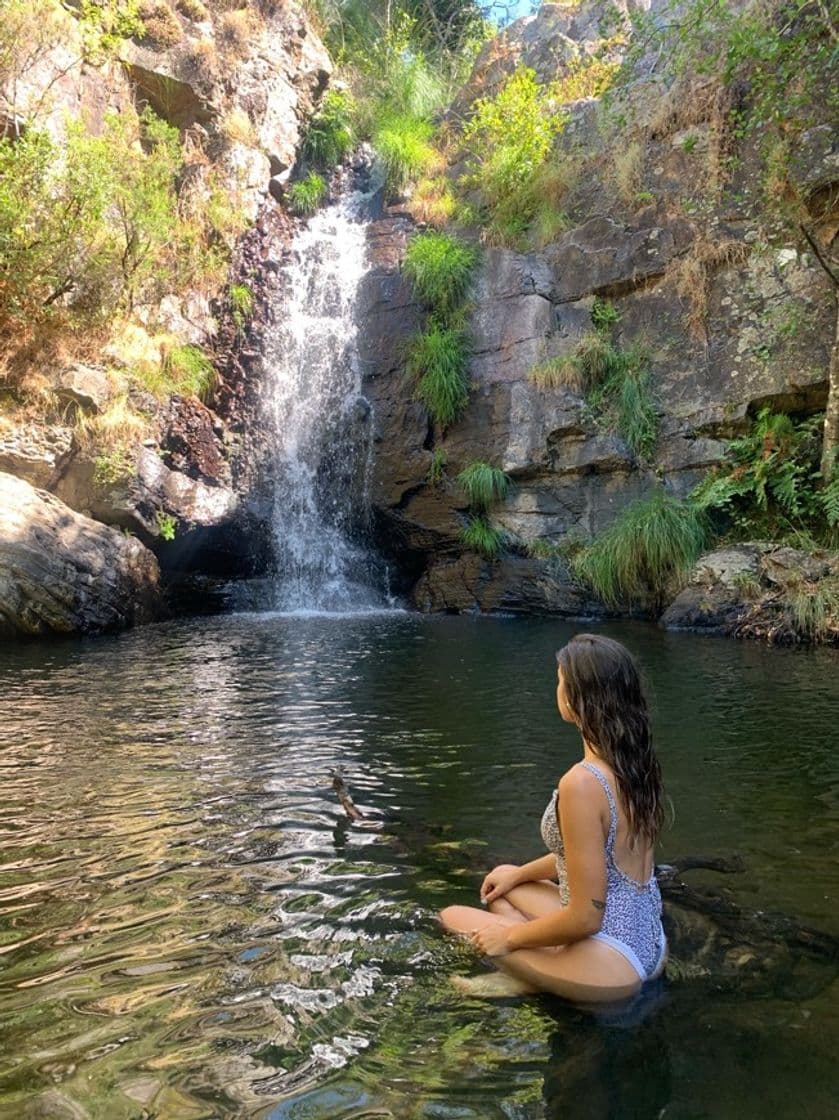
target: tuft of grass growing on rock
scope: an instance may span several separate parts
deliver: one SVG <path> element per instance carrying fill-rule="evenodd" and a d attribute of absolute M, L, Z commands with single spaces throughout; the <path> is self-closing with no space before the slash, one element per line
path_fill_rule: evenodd
<path fill-rule="evenodd" d="M 510 481 L 508 475 L 500 469 L 480 460 L 469 463 L 457 477 L 458 483 L 469 499 L 473 511 L 483 513 L 494 503 L 504 500 L 508 493 Z"/>
<path fill-rule="evenodd" d="M 496 558 L 501 551 L 503 536 L 500 530 L 490 524 L 488 520 L 481 514 L 470 518 L 461 533 L 461 540 L 468 548 L 490 559 Z"/>
<path fill-rule="evenodd" d="M 205 4 L 200 0 L 177 0 L 176 9 L 188 19 L 194 22 L 202 22 L 207 21 L 210 17 L 209 11 Z"/>
<path fill-rule="evenodd" d="M 205 88 L 210 89 L 219 83 L 221 79 L 221 66 L 214 40 L 210 38 L 203 38 L 192 43 L 184 53 L 182 58 L 182 62 L 187 71 Z"/>
<path fill-rule="evenodd" d="M 446 225 L 455 215 L 457 203 L 450 185 L 444 176 L 425 177 L 417 183 L 410 200 L 410 209 L 417 221 L 439 228 Z"/>
<path fill-rule="evenodd" d="M 387 194 L 391 197 L 401 194 L 409 183 L 430 172 L 440 160 L 432 145 L 433 127 L 429 121 L 406 113 L 391 112 L 385 115 L 376 125 L 372 138 L 373 145 L 382 162 L 385 173 L 385 187 Z"/>
<path fill-rule="evenodd" d="M 427 476 L 427 482 L 431 485 L 436 486 L 441 484 L 446 475 L 447 456 L 445 451 L 441 448 L 436 448 L 433 453 Z"/>
<path fill-rule="evenodd" d="M 288 194 L 291 208 L 296 215 L 303 217 L 312 216 L 318 209 L 326 197 L 327 191 L 327 184 L 323 177 L 315 171 L 310 171 L 304 178 L 294 183 L 289 187 Z"/>
<path fill-rule="evenodd" d="M 641 347 L 635 346 L 622 351 L 616 351 L 609 374 L 600 386 L 593 391 L 589 398 L 590 405 L 613 427 L 639 459 L 649 461 L 655 449 L 658 432 L 658 412 L 653 398 L 646 355 Z"/>
<path fill-rule="evenodd" d="M 242 332 L 247 321 L 252 316 L 254 308 L 254 295 L 252 290 L 247 284 L 230 284 L 229 294 L 231 309 L 231 315 L 238 334 Z"/>
<path fill-rule="evenodd" d="M 684 577 L 701 553 L 708 539 L 708 528 L 704 515 L 693 506 L 669 496 L 661 489 L 648 499 L 636 501 L 626 508 L 607 529 L 572 560 L 574 572 L 606 605 L 617 606 L 651 595 L 659 605 L 675 582 Z"/>
<path fill-rule="evenodd" d="M 416 335 L 409 344 L 407 354 L 407 371 L 414 380 L 416 396 L 426 406 L 434 421 L 442 427 L 448 426 L 460 416 L 468 401 L 468 351 L 465 336 L 461 331 L 432 322 L 428 329 Z"/>
<path fill-rule="evenodd" d="M 96 451 L 99 455 L 119 452 L 127 455 L 130 449 L 136 448 L 149 433 L 150 424 L 148 418 L 142 415 L 133 407 L 126 393 L 110 400 L 104 411 L 92 417 L 79 414 L 76 430 L 76 437 L 79 447 L 86 451 Z"/>
<path fill-rule="evenodd" d="M 220 123 L 220 131 L 226 141 L 231 144 L 238 143 L 251 148 L 257 148 L 259 144 L 256 130 L 252 121 L 243 109 L 234 107 L 229 110 L 223 117 Z"/>
<path fill-rule="evenodd" d="M 240 59 L 244 58 L 247 54 L 257 29 L 257 19 L 254 13 L 246 8 L 242 8 L 224 12 L 217 24 L 217 37 L 224 53 L 229 57 Z"/>
<path fill-rule="evenodd" d="M 210 393 L 215 383 L 215 370 L 209 357 L 200 346 L 188 344 L 175 347 L 166 354 L 162 363 L 162 368 L 172 391 L 186 395 L 192 395 L 203 398 Z"/>
<path fill-rule="evenodd" d="M 417 294 L 426 306 L 443 315 L 452 314 L 463 302 L 467 293 L 477 259 L 477 250 L 455 237 L 442 231 L 431 231 L 415 235 L 408 245 L 403 264 L 403 271 Z"/>
<path fill-rule="evenodd" d="M 643 150 L 639 141 L 633 141 L 626 145 L 616 148 L 612 155 L 613 171 L 613 177 L 616 188 L 622 201 L 628 205 L 633 205 L 641 188 L 643 173 Z"/>
<path fill-rule="evenodd" d="M 330 170 L 342 162 L 352 151 L 355 141 L 353 125 L 353 101 L 349 93 L 341 90 L 328 90 L 324 95 L 317 110 L 309 121 L 303 147 L 305 157 L 318 166 Z"/>
<path fill-rule="evenodd" d="M 839 634 L 839 578 L 826 578 L 814 583 L 803 581 L 788 590 L 785 596 L 785 605 L 795 631 L 813 643 L 820 643 L 836 638 Z"/>
<path fill-rule="evenodd" d="M 687 306 L 685 320 L 690 332 L 696 336 L 703 336 L 705 332 L 712 277 L 720 269 L 745 262 L 750 252 L 749 245 L 736 239 L 726 238 L 715 240 L 703 236 L 696 239 L 686 253 L 674 261 L 668 269 L 666 277 L 674 284 L 678 296 Z"/>

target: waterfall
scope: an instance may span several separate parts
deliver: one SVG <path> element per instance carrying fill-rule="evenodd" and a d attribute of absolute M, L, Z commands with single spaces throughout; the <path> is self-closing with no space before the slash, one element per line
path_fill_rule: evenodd
<path fill-rule="evenodd" d="M 294 236 L 289 261 L 281 271 L 278 302 L 264 340 L 265 402 L 274 468 L 273 532 L 275 560 L 273 608 L 284 611 L 344 611 L 387 607 L 387 569 L 369 546 L 372 419 L 370 407 L 362 395 L 355 315 L 358 291 L 366 269 L 366 211 L 371 197 L 355 190 L 320 211 Z"/>

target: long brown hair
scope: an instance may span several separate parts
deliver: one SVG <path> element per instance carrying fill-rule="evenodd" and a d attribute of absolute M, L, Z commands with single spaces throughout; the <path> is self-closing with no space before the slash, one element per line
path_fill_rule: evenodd
<path fill-rule="evenodd" d="M 631 840 L 643 836 L 653 846 L 657 840 L 664 824 L 664 799 L 661 769 L 653 749 L 648 706 L 638 668 L 631 654 L 619 642 L 604 636 L 580 633 L 555 655 L 563 674 L 565 697 L 586 742 L 614 771 L 620 798 L 627 814 Z"/>

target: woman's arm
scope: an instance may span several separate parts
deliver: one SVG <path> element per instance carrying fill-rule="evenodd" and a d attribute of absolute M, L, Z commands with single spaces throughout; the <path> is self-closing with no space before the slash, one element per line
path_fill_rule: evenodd
<path fill-rule="evenodd" d="M 555 913 L 503 929 L 488 929 L 476 935 L 476 945 L 483 951 L 495 956 L 520 949 L 563 945 L 586 938 L 600 929 L 605 906 L 607 881 L 604 839 L 604 823 L 598 804 L 599 783 L 581 767 L 568 772 L 561 781 L 559 803 L 570 899 L 569 904 Z"/>
<path fill-rule="evenodd" d="M 501 865 L 486 875 L 481 887 L 480 894 L 482 902 L 488 903 L 504 896 L 516 886 L 535 880 L 556 878 L 556 864 L 554 856 L 549 853 L 542 857 L 538 858 L 524 865 Z"/>

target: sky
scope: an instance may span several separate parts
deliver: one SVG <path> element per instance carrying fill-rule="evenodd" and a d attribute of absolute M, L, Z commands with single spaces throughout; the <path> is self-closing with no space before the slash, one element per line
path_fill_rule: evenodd
<path fill-rule="evenodd" d="M 511 5 L 511 13 L 513 19 L 530 13 L 533 6 L 532 0 L 516 0 L 516 3 Z"/>

